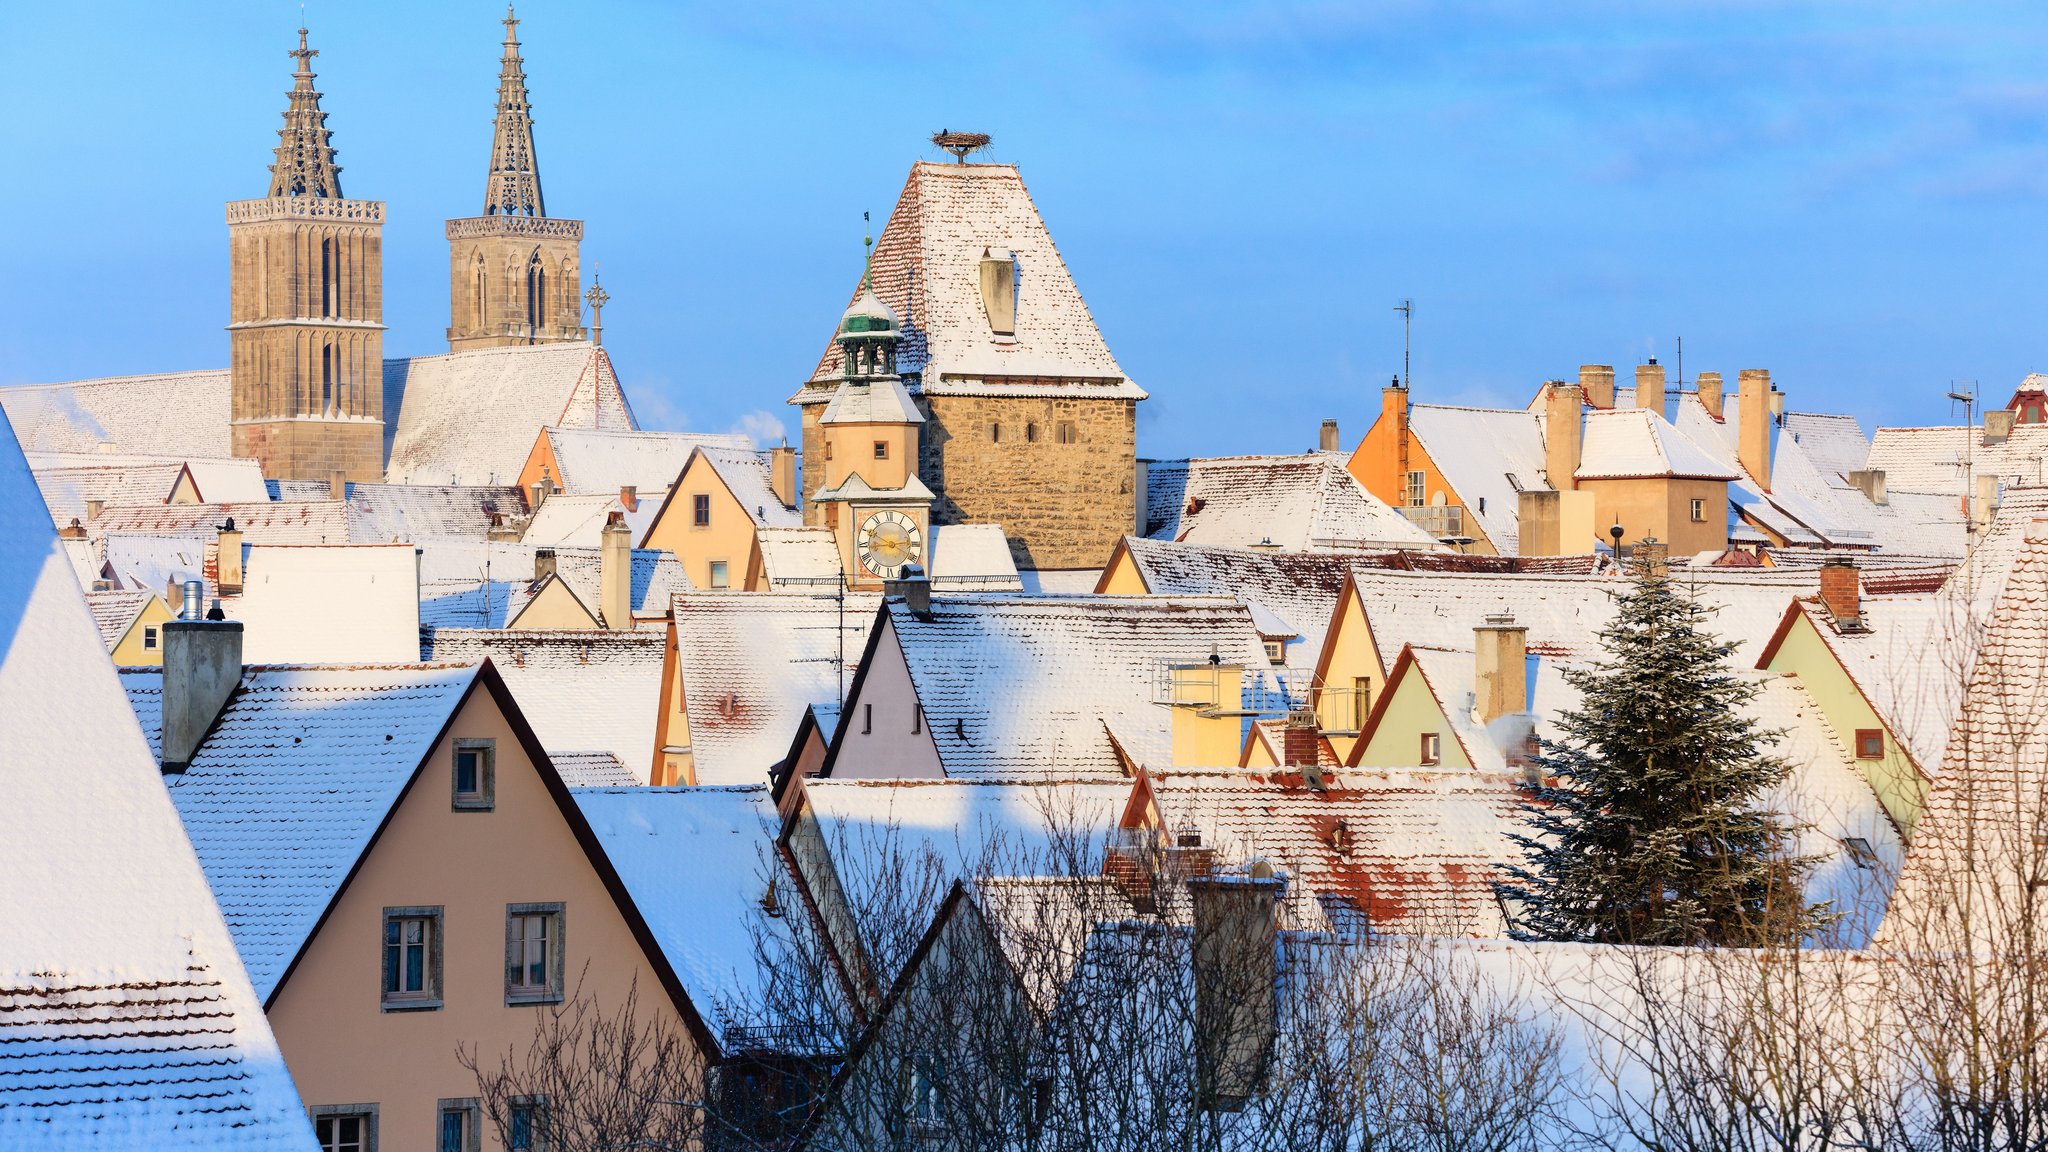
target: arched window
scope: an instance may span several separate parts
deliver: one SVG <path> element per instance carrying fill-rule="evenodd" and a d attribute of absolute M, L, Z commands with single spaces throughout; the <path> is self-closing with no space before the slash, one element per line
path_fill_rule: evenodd
<path fill-rule="evenodd" d="M 338 262 L 333 238 L 324 238 L 321 242 L 321 316 L 334 318 L 337 314 L 337 284 Z"/>
<path fill-rule="evenodd" d="M 545 323 L 546 314 L 545 295 L 547 285 L 544 266 L 537 251 L 530 258 L 527 269 L 526 297 L 527 301 L 527 318 L 531 331 L 536 334 Z"/>
<path fill-rule="evenodd" d="M 487 288 L 486 265 L 483 255 L 479 251 L 475 256 L 473 267 L 472 330 L 481 333 L 485 322 L 485 299 Z"/>
<path fill-rule="evenodd" d="M 321 397 L 321 410 L 323 414 L 331 412 L 334 395 L 334 385 L 335 351 L 332 343 L 324 343 L 322 348 L 321 375 L 322 392 Z"/>

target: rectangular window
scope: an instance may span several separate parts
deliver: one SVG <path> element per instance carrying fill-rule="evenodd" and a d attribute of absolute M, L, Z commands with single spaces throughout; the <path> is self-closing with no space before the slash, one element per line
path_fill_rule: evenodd
<path fill-rule="evenodd" d="M 562 998 L 563 932 L 564 905 L 556 903 L 509 904 L 507 911 L 506 1003 L 512 1005 L 559 1002 Z"/>
<path fill-rule="evenodd" d="M 532 1096 L 528 1097 L 514 1097 L 510 1105 L 508 1120 L 508 1148 L 514 1152 L 532 1152 L 543 1147 L 546 1118 L 546 1097 Z"/>
<path fill-rule="evenodd" d="M 1420 735 L 1420 763 L 1424 766 L 1432 766 L 1439 765 L 1441 761 L 1441 743 L 1440 732 L 1427 732 Z"/>
<path fill-rule="evenodd" d="M 862 734 L 872 734 L 872 704 L 863 704 L 863 719 Z"/>
<path fill-rule="evenodd" d="M 157 650 L 159 646 L 159 627 L 152 625 L 145 625 L 143 632 L 143 649 L 147 651 Z"/>
<path fill-rule="evenodd" d="M 1404 504 L 1408 506 L 1421 506 L 1426 504 L 1426 475 L 1424 471 L 1416 470 L 1406 473 Z"/>
<path fill-rule="evenodd" d="M 1693 499 L 1690 503 L 1690 514 L 1692 522 L 1701 523 L 1706 521 L 1705 501 L 1701 499 Z"/>
<path fill-rule="evenodd" d="M 443 1099 L 438 1102 L 438 1117 L 435 1148 L 439 1152 L 479 1152 L 481 1144 L 481 1116 L 480 1101 L 475 1098 Z"/>
<path fill-rule="evenodd" d="M 884 460 L 888 459 L 888 442 L 879 440 L 873 442 L 873 455 L 875 460 Z"/>
<path fill-rule="evenodd" d="M 713 589 L 726 589 L 730 587 L 729 578 L 729 562 L 721 560 L 709 561 L 709 587 Z"/>
<path fill-rule="evenodd" d="M 1855 751 L 1857 759 L 1866 760 L 1878 760 L 1883 758 L 1885 753 L 1883 733 L 1881 729 L 1857 729 L 1855 733 Z"/>
<path fill-rule="evenodd" d="M 711 506 L 711 499 L 709 494 L 697 494 L 692 496 L 693 508 L 693 527 L 706 527 L 710 526 Z"/>
<path fill-rule="evenodd" d="M 439 906 L 384 909 L 382 1004 L 386 1010 L 428 1010 L 441 1008 L 441 934 L 442 910 Z"/>
<path fill-rule="evenodd" d="M 494 739 L 458 738 L 454 746 L 451 789 L 452 809 L 460 811 L 488 811 L 494 806 Z"/>
<path fill-rule="evenodd" d="M 1284 664 L 1284 642 L 1275 640 L 1266 640 L 1264 644 L 1264 649 L 1270 664 L 1278 666 Z"/>
<path fill-rule="evenodd" d="M 1876 867 L 1879 861 L 1872 847 L 1866 838 L 1858 837 L 1846 837 L 1841 842 L 1852 863 L 1858 868 L 1867 870 Z"/>
<path fill-rule="evenodd" d="M 307 1111 L 314 1124 L 317 1143 L 322 1152 L 375 1152 L 377 1145 L 377 1104 L 351 1104 L 308 1107 Z"/>
<path fill-rule="evenodd" d="M 914 705 L 912 732 L 914 734 L 919 734 L 923 732 L 922 713 L 921 704 Z"/>
<path fill-rule="evenodd" d="M 1058 421 L 1055 427 L 1055 442 L 1062 444 L 1072 444 L 1078 441 L 1076 424 L 1071 421 Z"/>

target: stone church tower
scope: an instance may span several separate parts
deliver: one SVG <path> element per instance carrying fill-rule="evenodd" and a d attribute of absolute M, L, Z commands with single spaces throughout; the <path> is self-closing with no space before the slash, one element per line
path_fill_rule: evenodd
<path fill-rule="evenodd" d="M 533 122 L 516 32 L 517 19 L 508 5 L 491 159 L 483 216 L 448 220 L 446 227 L 451 263 L 451 318 L 447 333 L 451 351 L 581 340 L 579 251 L 583 222 L 546 217 L 533 138 Z"/>
<path fill-rule="evenodd" d="M 381 481 L 383 440 L 381 230 L 385 212 L 382 202 L 345 199 L 310 62 L 313 56 L 302 27 L 293 57 L 298 61 L 266 197 L 227 204 L 231 268 L 232 452 L 259 460 L 267 478 L 328 481 L 337 470 L 353 481 Z"/>

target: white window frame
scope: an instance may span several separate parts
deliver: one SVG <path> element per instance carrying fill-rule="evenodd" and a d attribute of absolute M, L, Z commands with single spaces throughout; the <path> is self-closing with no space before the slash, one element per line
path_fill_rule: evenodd
<path fill-rule="evenodd" d="M 1703 523 L 1707 520 L 1705 507 L 1706 503 L 1704 499 L 1692 499 L 1690 503 L 1691 520 L 1696 523 Z"/>
<path fill-rule="evenodd" d="M 565 906 L 562 902 L 510 903 L 506 910 L 505 1001 L 507 1006 L 561 1003 L 563 999 L 563 971 L 565 955 Z M 524 983 L 531 957 L 532 943 L 523 930 L 532 920 L 542 921 L 544 928 L 541 958 L 546 967 L 543 983 L 537 984 Z"/>
<path fill-rule="evenodd" d="M 729 562 L 725 560 L 710 560 L 708 564 L 708 585 L 712 590 L 729 589 L 731 585 L 730 581 Z"/>
<path fill-rule="evenodd" d="M 1427 503 L 1427 472 L 1422 470 L 1409 470 L 1404 477 L 1404 505 L 1412 507 L 1423 506 Z"/>
<path fill-rule="evenodd" d="M 143 625 L 142 648 L 146 651 L 155 651 L 159 649 L 160 641 L 160 628 L 156 625 Z"/>

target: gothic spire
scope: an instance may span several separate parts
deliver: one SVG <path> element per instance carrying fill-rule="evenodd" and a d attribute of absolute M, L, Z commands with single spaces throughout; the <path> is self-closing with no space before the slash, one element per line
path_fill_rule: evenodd
<path fill-rule="evenodd" d="M 485 215 L 545 215 L 532 131 L 532 119 L 516 32 L 517 19 L 508 3 L 496 116 L 485 211 Z"/>
<path fill-rule="evenodd" d="M 325 127 L 325 114 L 319 106 L 320 94 L 313 86 L 314 75 L 309 62 L 318 52 L 307 47 L 307 28 L 299 28 L 299 47 L 288 54 L 298 61 L 274 163 L 271 167 L 272 178 L 267 196 L 271 198 L 302 196 L 342 198 L 329 129 Z"/>

